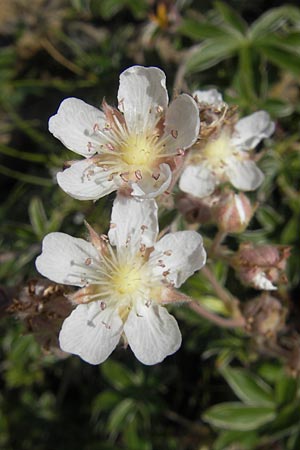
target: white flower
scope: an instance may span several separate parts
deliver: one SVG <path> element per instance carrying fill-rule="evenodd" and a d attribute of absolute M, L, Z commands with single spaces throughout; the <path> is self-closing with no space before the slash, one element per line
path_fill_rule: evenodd
<path fill-rule="evenodd" d="M 212 194 L 217 186 L 221 183 L 229 181 L 236 188 L 243 191 L 251 191 L 257 189 L 261 184 L 264 178 L 264 175 L 251 158 L 250 150 L 254 149 L 262 139 L 269 137 L 274 131 L 275 126 L 267 112 L 263 111 L 258 111 L 238 121 L 232 130 L 230 127 L 223 127 L 217 138 L 211 138 L 203 148 L 195 150 L 190 156 L 190 160 L 182 174 L 179 183 L 181 190 L 185 192 L 201 198 Z M 209 91 L 196 91 L 195 95 L 198 101 L 219 106 L 222 101 L 222 97 L 218 97 L 216 90 Z"/>
<path fill-rule="evenodd" d="M 59 337 L 62 350 L 78 355 L 90 364 L 98 364 L 104 361 L 114 349 L 123 335 L 137 358 L 144 364 L 150 365 L 160 362 L 167 356 L 177 351 L 181 344 L 181 335 L 176 321 L 161 304 L 184 300 L 184 296 L 175 290 L 190 276 L 205 264 L 206 256 L 200 235 L 193 231 L 183 231 L 167 234 L 156 243 L 158 231 L 157 208 L 155 201 L 151 199 L 141 202 L 122 196 L 117 196 L 112 211 L 111 227 L 107 237 L 100 237 L 89 227 L 91 242 L 61 233 L 51 233 L 44 238 L 42 254 L 36 259 L 36 267 L 41 274 L 56 282 L 81 287 L 72 297 L 72 300 L 79 304 L 64 322 Z"/>
<path fill-rule="evenodd" d="M 224 104 L 222 96 L 216 89 L 209 89 L 211 90 L 206 90 L 202 91 L 197 89 L 194 93 L 193 91 L 193 96 L 198 102 L 205 103 L 216 106 L 222 105 Z"/>
<path fill-rule="evenodd" d="M 198 136 L 200 121 L 197 106 L 193 98 L 185 94 L 179 95 L 168 107 L 168 96 L 164 71 L 154 67 L 133 66 L 121 73 L 118 95 L 118 110 L 109 106 L 104 102 L 102 111 L 76 98 L 67 98 L 61 104 L 56 115 L 52 116 L 49 121 L 49 130 L 69 149 L 85 157 L 84 160 L 72 162 L 70 167 L 56 175 L 58 183 L 63 190 L 74 198 L 82 200 L 96 200 L 120 188 L 128 187 L 134 196 L 142 198 L 152 198 L 164 192 L 171 183 L 173 160 L 195 142 Z"/>

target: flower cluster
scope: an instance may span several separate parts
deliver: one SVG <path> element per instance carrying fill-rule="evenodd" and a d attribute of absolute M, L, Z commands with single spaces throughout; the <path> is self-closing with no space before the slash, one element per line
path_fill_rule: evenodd
<path fill-rule="evenodd" d="M 42 252 L 36 261 L 37 271 L 59 285 L 76 286 L 77 290 L 68 287 L 67 296 L 73 306 L 71 314 L 63 321 L 59 335 L 60 346 L 63 351 L 77 355 L 91 364 L 98 364 L 106 360 L 121 340 L 125 346 L 129 345 L 138 360 L 147 365 L 155 364 L 177 351 L 181 344 L 181 335 L 176 319 L 165 309 L 167 304 L 192 300 L 176 289 L 207 262 L 201 234 L 191 230 L 170 232 L 158 239 L 158 208 L 156 199 L 174 188 L 178 179 L 181 192 L 176 206 L 188 221 L 203 223 L 214 223 L 219 229 L 216 240 L 211 246 L 210 255 L 222 256 L 222 251 L 218 252 L 221 240 L 228 233 L 241 233 L 246 229 L 256 209 L 244 193 L 232 190 L 251 191 L 261 186 L 264 175 L 258 167 L 252 151 L 264 138 L 270 137 L 274 130 L 274 124 L 266 112 L 259 111 L 238 121 L 236 109 L 228 106 L 216 90 L 196 91 L 193 96 L 185 94 L 178 95 L 169 105 L 164 73 L 159 68 L 135 66 L 124 71 L 120 76 L 118 109 L 103 102 L 101 110 L 75 98 L 67 98 L 61 104 L 57 113 L 49 119 L 49 131 L 69 149 L 84 157 L 82 160 L 66 162 L 64 170 L 57 173 L 57 183 L 67 193 L 78 200 L 96 200 L 116 190 L 108 235 L 99 235 L 88 223 L 89 241 L 58 232 L 48 234 L 43 241 Z M 244 244 L 234 256 L 225 255 L 227 262 L 235 269 L 241 281 L 258 289 L 275 290 L 273 283 L 281 280 L 289 250 L 263 246 L 257 248 Z M 214 284 L 214 276 L 208 275 L 209 280 Z"/>
<path fill-rule="evenodd" d="M 186 94 L 179 95 L 169 106 L 164 73 L 159 68 L 134 66 L 121 73 L 118 97 L 118 110 L 104 102 L 102 111 L 76 98 L 69 98 L 63 101 L 56 114 L 49 121 L 49 130 L 68 148 L 85 157 L 82 161 L 68 162 L 64 171 L 57 174 L 57 182 L 63 190 L 74 198 L 82 200 L 95 200 L 117 190 L 118 194 L 114 202 L 108 236 L 100 236 L 88 225 L 90 241 L 72 237 L 63 233 L 51 233 L 44 238 L 42 252 L 35 262 L 40 273 L 55 282 L 80 287 L 78 291 L 67 296 L 77 306 L 63 324 L 59 336 L 61 349 L 79 356 L 90 364 L 99 364 L 107 358 L 122 338 L 125 344 L 129 344 L 136 357 L 145 364 L 156 364 L 175 351 L 181 346 L 181 335 L 175 318 L 169 314 L 164 304 L 184 301 L 187 297 L 176 291 L 186 279 L 205 264 L 206 256 L 201 236 L 193 231 L 181 231 L 167 234 L 157 242 L 158 228 L 157 204 L 153 198 L 165 192 L 172 182 L 172 174 L 182 160 L 185 150 L 195 143 L 199 134 L 200 121 L 197 104 L 193 98 Z"/>

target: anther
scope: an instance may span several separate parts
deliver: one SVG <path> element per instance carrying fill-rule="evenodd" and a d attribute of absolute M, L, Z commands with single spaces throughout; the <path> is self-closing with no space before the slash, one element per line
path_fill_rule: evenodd
<path fill-rule="evenodd" d="M 89 266 L 92 262 L 92 257 L 91 259 L 90 257 L 85 260 L 85 265 Z"/>
<path fill-rule="evenodd" d="M 110 143 L 107 143 L 106 145 L 107 149 L 111 151 L 115 151 L 115 147 Z"/>
<path fill-rule="evenodd" d="M 102 301 L 100 303 L 100 309 L 102 310 L 106 309 L 106 303 Z"/>
<path fill-rule="evenodd" d="M 174 139 L 176 139 L 178 136 L 178 130 L 171 130 L 171 134 Z"/>
<path fill-rule="evenodd" d="M 93 148 L 93 144 L 90 142 L 88 142 L 87 145 L 88 152 L 91 152 Z"/>
<path fill-rule="evenodd" d="M 167 277 L 170 273 L 170 271 L 168 270 L 165 271 L 161 274 L 165 277 Z"/>
<path fill-rule="evenodd" d="M 185 155 L 185 151 L 184 150 L 180 148 L 181 149 L 177 149 L 177 156 L 184 156 Z"/>
<path fill-rule="evenodd" d="M 160 173 L 156 174 L 152 173 L 152 178 L 157 181 L 159 179 L 160 175 Z"/>
<path fill-rule="evenodd" d="M 165 250 L 163 254 L 167 256 L 171 256 L 172 254 L 172 250 L 166 250 L 166 252 Z"/>
<path fill-rule="evenodd" d="M 136 170 L 135 173 L 135 177 L 136 175 L 137 180 L 142 180 L 142 174 L 140 170 Z"/>
<path fill-rule="evenodd" d="M 127 183 L 129 181 L 127 177 L 126 179 L 126 176 L 124 176 L 129 174 L 129 172 L 124 172 L 126 173 L 122 173 L 121 172 L 120 177 L 123 181 Z"/>

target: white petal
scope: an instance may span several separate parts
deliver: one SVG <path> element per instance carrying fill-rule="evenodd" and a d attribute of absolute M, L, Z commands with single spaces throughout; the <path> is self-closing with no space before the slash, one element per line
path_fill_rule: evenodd
<path fill-rule="evenodd" d="M 167 356 L 172 354 L 178 350 L 181 344 L 181 334 L 177 322 L 173 316 L 169 314 L 166 308 L 156 305 L 148 307 L 140 304 L 137 312 L 131 311 L 124 326 L 124 331 L 130 346 L 137 359 L 141 361 L 143 364 L 150 365 L 156 364 L 160 362 Z"/>
<path fill-rule="evenodd" d="M 120 195 L 118 195 L 115 200 L 113 205 L 111 219 L 111 227 L 108 234 L 110 242 L 118 248 L 128 245 L 129 247 L 134 253 L 139 250 L 142 243 L 147 247 L 152 247 L 156 241 L 158 230 L 157 205 L 155 201 L 151 199 L 142 201 L 138 201 L 133 198 Z"/>
<path fill-rule="evenodd" d="M 108 308 L 102 312 L 97 301 L 91 304 L 87 305 L 80 305 L 72 312 L 70 316 L 66 318 L 62 326 L 59 337 L 60 346 L 62 350 L 79 356 L 85 361 L 91 364 L 99 364 L 105 361 L 118 344 L 122 332 L 123 324 L 118 314 Z"/>
<path fill-rule="evenodd" d="M 238 189 L 245 191 L 251 191 L 256 189 L 260 186 L 264 179 L 264 175 L 262 171 L 257 167 L 254 161 L 247 160 L 249 161 L 243 161 L 232 163 L 225 168 L 225 172 L 233 186 Z"/>
<path fill-rule="evenodd" d="M 198 165 L 188 165 L 184 170 L 179 181 L 179 186 L 182 191 L 190 194 L 200 198 L 207 196 L 213 193 L 217 184 L 217 180 L 215 176 L 210 169 L 203 164 Z"/>
<path fill-rule="evenodd" d="M 277 290 L 276 286 L 274 286 L 264 273 L 260 273 L 256 274 L 252 281 L 253 285 L 258 289 L 265 290 Z"/>
<path fill-rule="evenodd" d="M 174 283 L 174 287 L 179 287 L 190 276 L 197 270 L 199 270 L 206 263 L 206 253 L 203 246 L 202 238 L 199 233 L 192 231 L 179 231 L 179 232 L 167 234 L 155 244 L 154 249 L 150 256 L 149 262 L 155 275 L 161 275 L 163 278 L 163 273 L 167 273 L 166 277 L 167 281 Z"/>
<path fill-rule="evenodd" d="M 130 132 L 140 132 L 152 129 L 161 113 L 161 109 L 163 110 L 167 107 L 168 101 L 168 94 L 166 88 L 166 78 L 163 71 L 155 67 L 151 67 L 133 66 L 121 73 L 120 78 L 120 84 L 118 94 L 119 109 L 124 113 L 125 119 Z"/>
<path fill-rule="evenodd" d="M 223 99 L 221 93 L 220 93 L 215 89 L 209 89 L 211 90 L 206 90 L 200 91 L 202 90 L 197 90 L 193 93 L 193 97 L 197 99 L 199 101 L 197 102 L 202 102 L 211 105 L 218 105 L 223 103 Z"/>
<path fill-rule="evenodd" d="M 93 264 L 88 266 L 84 262 L 89 258 L 97 258 L 97 252 L 91 243 L 79 238 L 75 238 L 64 233 L 54 232 L 45 236 L 42 245 L 42 253 L 36 260 L 36 269 L 44 276 L 55 282 L 69 285 L 84 286 L 89 273 L 93 270 L 92 268 Z"/>
<path fill-rule="evenodd" d="M 187 149 L 195 143 L 198 137 L 200 125 L 199 111 L 196 103 L 192 97 L 186 94 L 182 94 L 175 99 L 170 105 L 166 113 L 164 134 L 170 136 L 166 143 L 166 149 L 164 150 L 171 152 L 177 149 Z"/>
<path fill-rule="evenodd" d="M 49 131 L 65 145 L 69 149 L 83 156 L 92 156 L 97 150 L 101 142 L 96 132 L 94 127 L 104 128 L 105 122 L 105 116 L 103 112 L 79 99 L 75 98 L 66 98 L 61 104 L 56 114 L 49 119 Z"/>
<path fill-rule="evenodd" d="M 261 140 L 270 136 L 274 132 L 275 126 L 274 122 L 272 122 L 268 113 L 264 111 L 259 111 L 239 120 L 235 126 L 234 133 L 231 140 L 233 146 L 240 150 L 247 150 L 255 148 Z"/>
<path fill-rule="evenodd" d="M 164 163 L 159 166 L 159 171 L 156 171 L 156 179 L 149 174 L 144 174 L 141 180 L 131 185 L 132 191 L 132 196 L 136 197 L 140 199 L 147 199 L 154 198 L 162 194 L 167 190 L 171 183 L 172 179 L 172 173 L 171 169 L 169 165 Z M 157 179 L 157 174 L 159 176 Z"/>
<path fill-rule="evenodd" d="M 68 168 L 61 172 L 57 173 L 57 181 L 60 187 L 68 194 L 74 198 L 80 200 L 96 200 L 110 193 L 118 188 L 114 178 L 110 181 L 108 172 L 97 166 L 89 159 L 83 159 L 85 160 L 75 162 Z"/>

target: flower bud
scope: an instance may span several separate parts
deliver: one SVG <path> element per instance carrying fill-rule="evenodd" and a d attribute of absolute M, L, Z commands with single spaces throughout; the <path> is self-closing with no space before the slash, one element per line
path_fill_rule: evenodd
<path fill-rule="evenodd" d="M 253 215 L 255 208 L 253 208 L 249 200 L 246 195 L 242 193 L 236 194 L 232 192 L 224 194 L 221 198 L 220 203 L 215 207 L 214 214 L 214 218 L 220 230 L 224 232 L 231 233 L 240 233 L 244 231 L 247 227 Z"/>
<path fill-rule="evenodd" d="M 177 207 L 180 212 L 185 218 L 189 223 L 196 223 L 205 224 L 213 222 L 213 211 L 216 205 L 219 200 L 219 196 L 218 194 L 205 197 L 201 198 L 197 198 L 189 194 L 183 194 L 180 195 L 177 201 Z"/>
<path fill-rule="evenodd" d="M 257 289 L 266 290 L 275 290 L 277 289 L 274 283 L 286 282 L 286 276 L 284 272 L 286 265 L 286 261 L 290 254 L 290 247 L 284 246 L 261 245 L 255 246 L 250 243 L 245 243 L 240 246 L 238 251 L 232 259 L 231 264 L 236 270 L 241 280 L 244 284 L 249 285 Z"/>
<path fill-rule="evenodd" d="M 282 305 L 280 301 L 271 295 L 267 294 L 268 295 L 262 295 L 246 303 L 244 310 L 244 315 L 246 322 L 246 330 L 251 333 L 261 335 L 265 337 L 274 337 L 284 327 L 287 311 Z"/>

